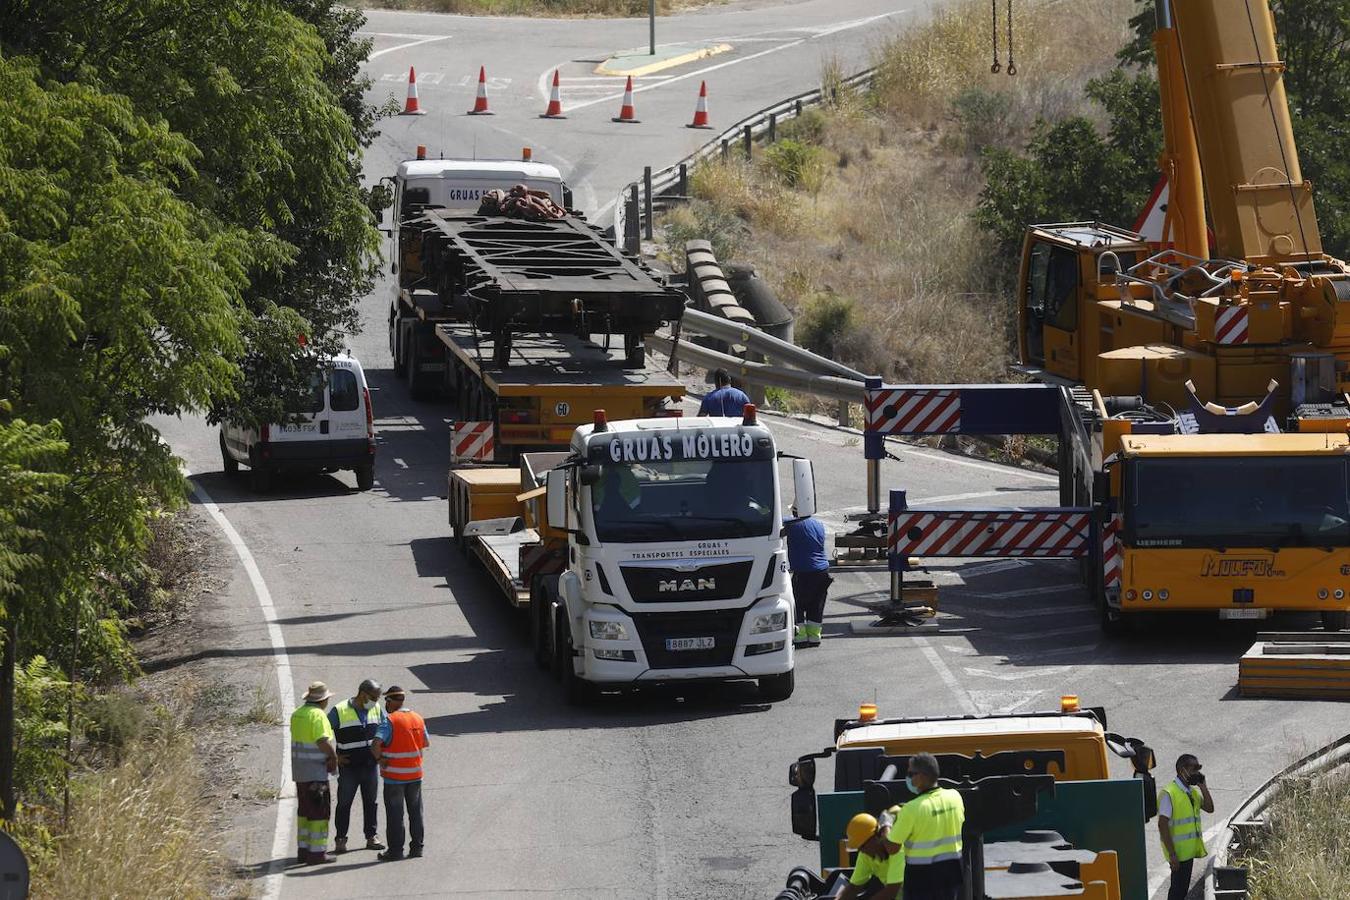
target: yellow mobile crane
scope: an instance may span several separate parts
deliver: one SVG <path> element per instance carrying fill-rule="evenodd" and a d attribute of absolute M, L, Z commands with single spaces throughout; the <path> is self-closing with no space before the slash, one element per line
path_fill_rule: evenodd
<path fill-rule="evenodd" d="M 1023 367 L 1044 379 L 1084 385 L 1109 396 L 1140 395 L 1148 404 L 1186 405 L 1188 380 L 1203 400 L 1237 408 L 1274 390 L 1275 413 L 1300 431 L 1345 432 L 1350 414 L 1345 397 L 1350 378 L 1350 268 L 1323 252 L 1310 185 L 1301 174 L 1276 45 L 1274 21 L 1267 0 L 1159 0 L 1155 38 L 1165 146 L 1161 163 L 1170 189 L 1163 236 L 1172 246 L 1152 255 L 1139 234 L 1095 222 L 1033 226 L 1025 238 L 1021 270 L 1019 349 Z M 1207 236 L 1206 198 L 1214 237 L 1212 249 Z"/>
<path fill-rule="evenodd" d="M 1350 267 L 1323 252 L 1310 185 L 1301 175 L 1268 0 L 1158 0 L 1155 38 L 1165 145 L 1161 163 L 1170 188 L 1162 251 L 1154 252 L 1138 233 L 1092 221 L 1032 226 L 1024 242 L 1020 276 L 1019 345 L 1022 372 L 1091 396 L 1093 496 L 1108 572 L 1095 587 L 1103 593 L 1107 620 L 1145 610 L 1217 609 L 1226 618 L 1263 618 L 1278 609 L 1317 610 L 1329 629 L 1344 629 L 1350 616 L 1350 401 Z"/>

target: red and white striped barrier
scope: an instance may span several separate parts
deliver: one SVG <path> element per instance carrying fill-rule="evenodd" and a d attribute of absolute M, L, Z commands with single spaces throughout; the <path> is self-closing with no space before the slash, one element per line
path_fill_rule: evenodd
<path fill-rule="evenodd" d="M 1215 318 L 1215 343 L 1222 345 L 1235 345 L 1248 343 L 1248 311 L 1245 306 L 1231 305 L 1219 307 L 1216 311 Z"/>
<path fill-rule="evenodd" d="M 495 448 L 493 433 L 494 423 L 490 421 L 478 422 L 463 422 L 457 421 L 453 423 L 451 438 L 452 462 L 468 462 L 493 461 Z"/>
<path fill-rule="evenodd" d="M 1087 509 L 1051 509 L 1045 510 L 924 511 L 909 510 L 893 514 L 890 523 L 889 543 L 891 557 L 1004 557 L 1075 558 L 1087 555 L 1090 547 L 1091 515 Z"/>
<path fill-rule="evenodd" d="M 1108 588 L 1119 586 L 1121 580 L 1123 565 L 1123 552 L 1119 536 L 1121 525 L 1121 517 L 1117 515 L 1112 515 L 1102 528 L 1102 551 L 1104 586 Z"/>
<path fill-rule="evenodd" d="M 961 395 L 958 389 L 918 389 L 884 388 L 866 393 L 866 430 L 888 434 L 936 434 L 959 433 L 961 429 Z"/>

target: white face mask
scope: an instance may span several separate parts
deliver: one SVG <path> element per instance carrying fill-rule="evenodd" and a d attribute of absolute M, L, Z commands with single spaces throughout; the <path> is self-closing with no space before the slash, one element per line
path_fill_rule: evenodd
<path fill-rule="evenodd" d="M 371 700 L 366 700 L 363 705 L 363 709 L 367 710 L 371 710 L 377 705 L 375 701 Z"/>

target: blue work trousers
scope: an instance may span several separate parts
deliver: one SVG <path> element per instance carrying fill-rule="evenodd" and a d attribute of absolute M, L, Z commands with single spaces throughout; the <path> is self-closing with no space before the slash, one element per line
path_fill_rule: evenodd
<path fill-rule="evenodd" d="M 421 850 L 424 838 L 422 798 L 422 780 L 412 781 L 385 780 L 383 785 L 388 851 L 396 856 L 403 854 L 405 837 L 404 814 L 406 809 L 411 850 Z"/>

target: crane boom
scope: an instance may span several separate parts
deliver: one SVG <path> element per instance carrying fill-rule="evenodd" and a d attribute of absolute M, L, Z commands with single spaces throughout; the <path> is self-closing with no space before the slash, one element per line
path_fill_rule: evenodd
<path fill-rule="evenodd" d="M 1258 265 L 1317 260 L 1324 256 L 1309 183 L 1302 177 L 1283 80 L 1284 64 L 1278 57 L 1273 17 L 1267 0 L 1180 0 L 1172 4 L 1194 127 L 1215 236 L 1214 255 Z"/>

